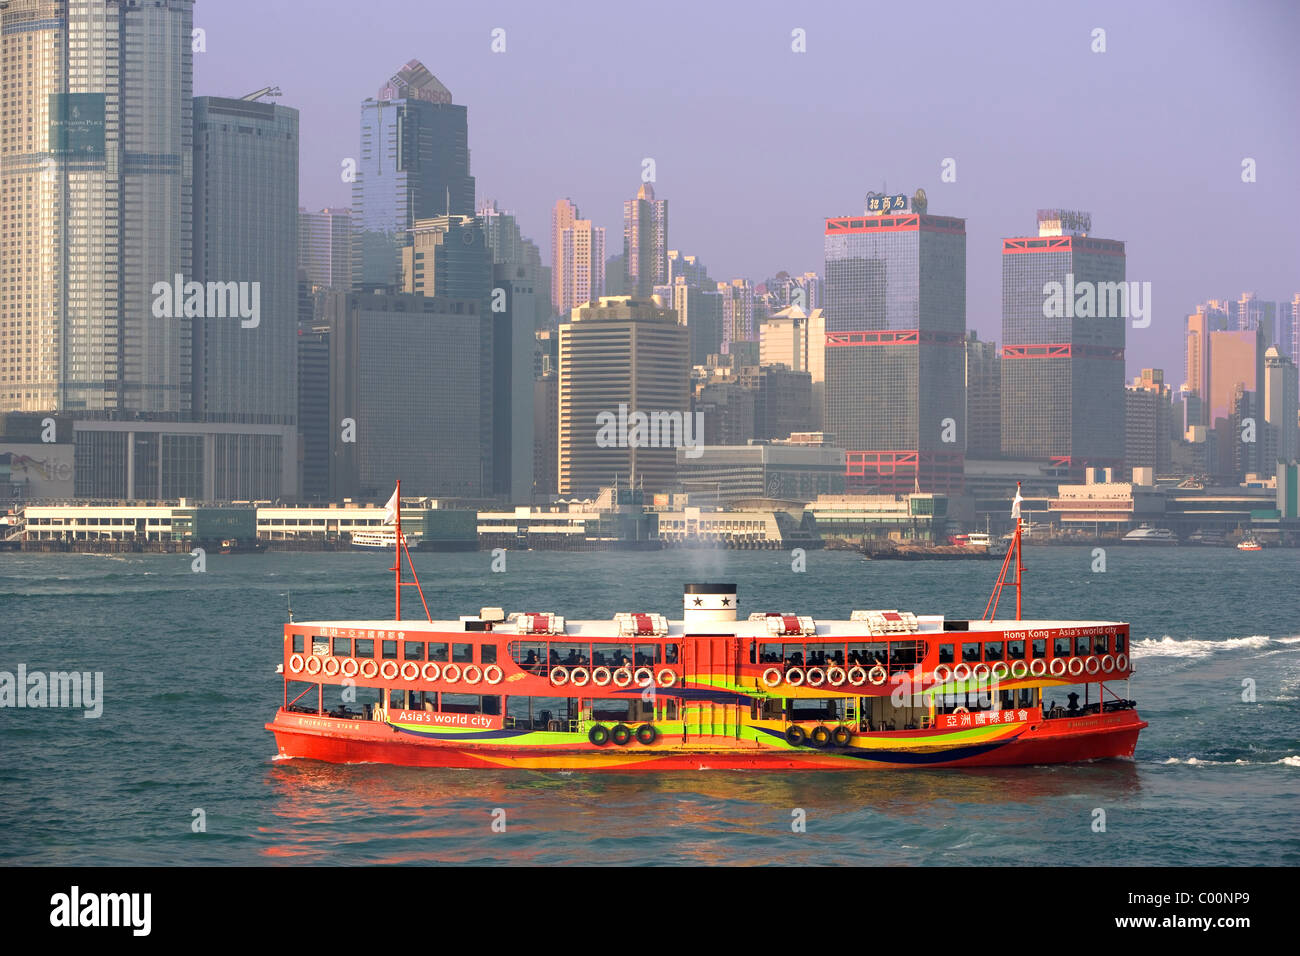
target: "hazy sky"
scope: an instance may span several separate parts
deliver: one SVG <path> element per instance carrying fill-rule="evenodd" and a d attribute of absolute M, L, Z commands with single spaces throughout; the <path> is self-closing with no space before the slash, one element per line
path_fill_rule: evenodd
<path fill-rule="evenodd" d="M 194 24 L 206 31 L 206 51 L 195 56 L 195 93 L 237 96 L 274 84 L 284 91 L 278 102 L 301 110 L 301 204 L 310 208 L 351 203 L 339 164 L 359 150 L 359 104 L 407 61 L 419 58 L 467 108 L 476 194 L 512 211 L 549 262 L 550 207 L 565 195 L 606 230 L 609 250 L 621 250 L 621 202 L 636 193 L 645 156 L 656 160 L 656 196 L 669 200 L 669 246 L 700 257 L 715 278 L 765 278 L 779 270 L 823 272 L 824 217 L 860 213 L 867 190 L 928 191 L 931 212 L 967 219 L 968 327 L 1000 342 L 1000 238 L 1034 233 L 1036 208 L 1061 206 L 1092 211 L 1094 235 L 1126 241 L 1128 278 L 1153 284 L 1151 328 L 1128 330 L 1128 368 L 1164 367 L 1175 386 L 1182 380 L 1182 318 L 1198 302 L 1252 290 L 1277 301 L 1300 291 L 1300 5 L 1290 0 L 1232 2 L 970 3 L 620 2 L 449 3 L 426 0 L 197 0 Z M 956 159 L 957 182 L 941 182 L 941 163 Z M 1257 182 L 1242 183 L 1242 160 L 1256 160 Z M 491 52 L 493 28 L 505 29 L 506 52 Z M 794 29 L 806 31 L 806 53 L 791 51 Z M 1105 53 L 1092 53 L 1094 28 L 1105 29 Z"/>

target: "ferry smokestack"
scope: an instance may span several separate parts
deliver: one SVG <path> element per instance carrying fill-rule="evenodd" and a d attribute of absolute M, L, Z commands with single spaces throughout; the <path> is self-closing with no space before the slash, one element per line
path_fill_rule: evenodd
<path fill-rule="evenodd" d="M 701 629 L 707 630 L 709 624 L 719 622 L 733 622 L 737 620 L 737 587 L 735 583 L 704 583 L 685 585 L 683 622 L 687 633 L 695 632 Z"/>

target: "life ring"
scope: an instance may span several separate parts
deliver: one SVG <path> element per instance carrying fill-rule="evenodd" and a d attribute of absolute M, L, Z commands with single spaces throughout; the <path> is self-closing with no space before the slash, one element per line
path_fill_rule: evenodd
<path fill-rule="evenodd" d="M 1046 661 L 1040 658 L 1035 658 L 1030 665 L 1030 674 L 1035 677 L 1041 677 L 1045 675 L 1048 669 Z"/>
<path fill-rule="evenodd" d="M 608 729 L 601 725 L 595 725 L 589 730 L 588 737 L 590 742 L 597 747 L 601 747 L 607 744 L 611 738 Z"/>
<path fill-rule="evenodd" d="M 590 681 L 590 673 L 586 668 L 576 667 L 570 672 L 569 679 L 572 686 L 577 687 L 582 687 L 587 685 Z"/>
<path fill-rule="evenodd" d="M 615 744 L 619 746 L 624 746 L 632 740 L 633 736 L 633 732 L 624 724 L 620 723 L 613 728 L 610 733 L 610 737 Z"/>
<path fill-rule="evenodd" d="M 1030 669 L 1024 660 L 1017 660 L 1012 663 L 1010 670 L 1011 675 L 1016 678 L 1023 678 L 1027 676 Z"/>
<path fill-rule="evenodd" d="M 673 686 L 676 682 L 677 676 L 675 672 L 669 668 L 661 668 L 657 675 L 657 680 L 662 686 L 669 687 Z"/>
<path fill-rule="evenodd" d="M 986 663 L 981 662 L 974 665 L 971 672 L 974 679 L 978 681 L 982 681 L 988 678 L 991 672 L 990 666 Z"/>
<path fill-rule="evenodd" d="M 804 682 L 805 677 L 804 672 L 800 667 L 793 667 L 788 669 L 785 675 L 786 682 L 795 687 L 801 686 Z"/>
<path fill-rule="evenodd" d="M 658 737 L 658 733 L 655 727 L 650 724 L 642 724 L 636 729 L 635 736 L 636 740 L 641 744 L 647 746 L 654 744 Z"/>
<path fill-rule="evenodd" d="M 549 673 L 549 677 L 552 684 L 559 686 L 566 684 L 569 678 L 569 673 L 563 666 L 556 666 L 551 669 Z"/>
<path fill-rule="evenodd" d="M 443 668 L 442 679 L 449 683 L 455 683 L 459 681 L 461 677 L 461 669 L 459 665 L 453 663 L 447 665 Z"/>
<path fill-rule="evenodd" d="M 633 680 L 633 673 L 630 668 L 623 666 L 614 671 L 612 677 L 613 682 L 617 687 L 624 688 L 630 685 Z"/>
<path fill-rule="evenodd" d="M 397 677 L 398 673 L 398 667 L 395 661 L 391 660 L 385 660 L 380 666 L 380 675 L 385 679 L 392 679 Z"/>
<path fill-rule="evenodd" d="M 602 665 L 597 667 L 592 670 L 591 675 L 592 682 L 598 686 L 607 686 L 613 677 L 610 668 Z"/>
<path fill-rule="evenodd" d="M 857 664 L 848 669 L 847 678 L 850 683 L 856 685 L 861 685 L 867 680 L 867 673 L 865 669 Z"/>
<path fill-rule="evenodd" d="M 419 675 L 419 666 L 410 660 L 402 664 L 400 673 L 403 680 L 410 681 L 416 680 Z"/>
<path fill-rule="evenodd" d="M 801 726 L 791 724 L 786 730 L 785 737 L 790 745 L 797 747 L 804 745 L 807 739 L 807 735 Z"/>
<path fill-rule="evenodd" d="M 322 667 L 320 657 L 313 655 L 306 659 L 305 666 L 306 673 L 314 675 L 320 673 Z"/>
<path fill-rule="evenodd" d="M 1104 672 L 1109 673 L 1113 672 L 1115 668 L 1115 660 L 1113 656 L 1108 654 L 1101 658 L 1101 667 Z"/>
<path fill-rule="evenodd" d="M 781 671 L 775 667 L 769 667 L 763 672 L 762 679 L 764 685 L 770 688 L 778 686 L 781 683 L 782 677 Z"/>
<path fill-rule="evenodd" d="M 952 674 L 953 678 L 959 680 L 967 680 L 971 675 L 971 667 L 964 661 L 958 663 L 953 669 Z"/>
<path fill-rule="evenodd" d="M 422 675 L 425 681 L 433 682 L 438 680 L 441 673 L 441 669 L 438 664 L 430 662 L 424 665 L 422 669 Z"/>
<path fill-rule="evenodd" d="M 637 685 L 643 687 L 648 687 L 653 685 L 654 681 L 654 675 L 652 669 L 646 666 L 642 666 L 635 671 L 634 678 Z"/>
<path fill-rule="evenodd" d="M 820 686 L 825 681 L 826 673 L 822 668 L 814 666 L 807 669 L 806 674 L 806 681 L 809 686 Z"/>
<path fill-rule="evenodd" d="M 1066 664 L 1064 658 L 1054 658 L 1049 665 L 1049 672 L 1052 676 L 1057 677 L 1064 676 L 1066 669 Z"/>
<path fill-rule="evenodd" d="M 1118 671 L 1123 672 L 1127 672 L 1129 668 L 1129 660 L 1127 654 L 1121 653 L 1116 656 L 1115 664 Z"/>
<path fill-rule="evenodd" d="M 289 664 L 289 668 L 291 672 L 300 672 L 303 668 L 304 662 L 303 655 L 295 653 L 290 657 Z"/>
<path fill-rule="evenodd" d="M 833 741 L 836 747 L 846 747 L 851 743 L 852 733 L 846 726 L 841 726 L 836 728 L 833 734 Z"/>
<path fill-rule="evenodd" d="M 991 674 L 994 679 L 999 680 L 1006 678 L 1010 672 L 1010 667 L 1003 661 L 997 661 L 991 667 Z"/>
<path fill-rule="evenodd" d="M 486 682 L 493 685 L 500 683 L 503 678 L 503 672 L 500 666 L 495 664 L 491 664 L 483 668 L 483 677 Z"/>
<path fill-rule="evenodd" d="M 376 662 L 372 659 L 365 659 L 360 666 L 361 676 L 364 678 L 371 679 L 378 676 L 379 668 Z"/>
<path fill-rule="evenodd" d="M 482 678 L 482 672 L 481 668 L 473 664 L 468 664 L 463 668 L 462 677 L 467 684 L 476 684 L 480 682 Z"/>
<path fill-rule="evenodd" d="M 1101 668 L 1101 661 L 1095 656 L 1091 656 L 1084 662 L 1084 667 L 1087 673 L 1091 675 L 1097 674 Z"/>
<path fill-rule="evenodd" d="M 932 674 L 933 681 L 937 683 L 943 683 L 951 679 L 953 673 L 952 668 L 945 664 L 938 664 L 935 668 Z"/>
<path fill-rule="evenodd" d="M 357 661 L 352 658 L 346 658 L 342 661 L 341 668 L 341 672 L 344 677 L 353 677 L 357 675 L 359 668 Z"/>
<path fill-rule="evenodd" d="M 1078 676 L 1084 672 L 1084 663 L 1081 658 L 1075 657 L 1070 659 L 1068 666 L 1068 671 L 1071 676 Z"/>
<path fill-rule="evenodd" d="M 338 674 L 340 670 L 340 663 L 338 659 L 333 657 L 326 657 L 322 663 L 322 670 L 325 675 L 330 676 L 334 676 Z"/>
<path fill-rule="evenodd" d="M 868 677 L 871 684 L 878 686 L 884 684 L 887 678 L 887 673 L 884 667 L 878 664 L 870 670 Z"/>
<path fill-rule="evenodd" d="M 965 714 L 969 712 L 967 708 L 963 706 L 957 706 L 952 713 L 957 714 Z"/>
<path fill-rule="evenodd" d="M 828 728 L 823 725 L 819 725 L 808 735 L 808 740 L 814 747 L 823 748 L 827 746 L 833 738 L 833 734 Z"/>
<path fill-rule="evenodd" d="M 846 674 L 844 669 L 836 664 L 826 669 L 826 678 L 828 682 L 834 686 L 842 686 L 846 679 Z"/>

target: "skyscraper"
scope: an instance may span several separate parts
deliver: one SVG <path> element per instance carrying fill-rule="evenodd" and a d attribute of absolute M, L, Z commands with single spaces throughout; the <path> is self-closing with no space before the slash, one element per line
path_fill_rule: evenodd
<path fill-rule="evenodd" d="M 757 332 L 755 318 L 755 302 L 753 286 L 749 279 L 734 279 L 729 281 L 719 281 L 716 287 L 721 299 L 721 354 L 731 354 L 733 342 L 757 342 Z"/>
<path fill-rule="evenodd" d="M 562 199 L 556 202 L 553 214 L 553 257 L 552 294 L 556 312 L 564 321 L 574 308 L 596 300 L 603 294 L 605 286 L 605 229 L 594 226 L 591 220 L 581 219 L 577 206 L 569 199 Z"/>
<path fill-rule="evenodd" d="M 979 341 L 976 332 L 970 331 L 966 343 L 966 375 L 967 427 L 966 456 L 973 459 L 996 459 L 1001 457 L 1001 377 L 1000 356 L 995 342 Z"/>
<path fill-rule="evenodd" d="M 419 61 L 411 60 L 380 89 L 377 98 L 362 102 L 360 154 L 353 187 L 354 249 L 354 280 L 361 289 L 395 289 L 400 282 L 401 249 L 409 243 L 408 231 L 416 220 L 440 216 L 473 216 L 475 209 L 475 181 L 471 175 L 466 107 L 452 103 L 452 94 Z"/>
<path fill-rule="evenodd" d="M 350 291 L 353 285 L 352 221 L 350 208 L 327 208 L 314 212 L 299 208 L 299 229 L 298 264 L 308 286 Z"/>
<path fill-rule="evenodd" d="M 1170 474 L 1172 463 L 1171 455 L 1172 413 L 1171 390 L 1165 383 L 1163 369 L 1144 369 L 1131 385 L 1125 387 L 1125 464 L 1129 469 L 1143 467 L 1151 468 L 1157 476 Z"/>
<path fill-rule="evenodd" d="M 918 485 L 922 491 L 959 492 L 963 484 L 963 452 L 966 440 L 965 351 L 965 220 L 918 212 L 827 218 L 825 226 L 826 405 L 825 428 L 846 451 L 846 484 L 852 488 L 876 487 L 883 493 L 909 493 Z"/>
<path fill-rule="evenodd" d="M 493 319 L 493 263 L 482 222 L 474 216 L 437 216 L 418 220 L 412 225 L 409 245 L 402 249 L 403 291 L 419 295 L 436 296 L 449 302 L 474 302 L 478 306 L 468 322 L 476 327 L 480 336 L 479 371 L 478 375 L 480 410 L 477 418 L 480 431 L 479 461 L 483 495 L 493 494 L 494 486 L 495 379 L 499 373 L 495 366 L 494 346 L 497 333 Z"/>
<path fill-rule="evenodd" d="M 667 246 L 668 208 L 667 200 L 656 200 L 652 183 L 646 182 L 639 187 L 636 198 L 624 201 L 624 229 L 623 252 L 626 274 L 626 294 L 645 299 L 651 294 L 654 286 L 668 284 L 668 250 Z"/>
<path fill-rule="evenodd" d="M 331 292 L 324 307 L 330 323 L 330 421 L 335 435 L 330 464 L 330 497 L 357 496 L 385 499 L 400 478 L 407 494 L 478 497 L 485 493 L 482 455 L 480 358 L 483 338 L 479 300 L 450 300 L 435 296 L 392 294 L 347 294 Z"/>
<path fill-rule="evenodd" d="M 198 97 L 194 103 L 194 278 L 208 288 L 236 286 L 242 305 L 246 288 L 257 313 L 250 319 L 227 308 L 193 317 L 193 413 L 198 420 L 260 424 L 293 424 L 296 420 L 299 117 L 297 109 L 266 103 L 216 97 Z M 222 297 L 207 295 L 209 306 Z"/>
<path fill-rule="evenodd" d="M 1266 454 L 1262 456 L 1260 464 L 1266 475 L 1275 475 L 1277 462 L 1290 463 L 1300 458 L 1300 435 L 1297 422 L 1300 387 L 1298 382 L 1296 365 L 1281 353 L 1275 345 L 1265 352 L 1264 409 L 1264 415 L 1268 428 Z"/>
<path fill-rule="evenodd" d="M 1002 451 L 1008 458 L 1049 459 L 1079 478 L 1087 466 L 1120 467 L 1124 453 L 1124 356 L 1128 307 L 1124 242 L 1090 237 L 1091 221 L 1089 215 L 1062 210 L 1039 210 L 1039 235 L 1002 240 Z"/>
<path fill-rule="evenodd" d="M 675 313 L 654 300 L 638 300 L 631 297 L 604 297 L 597 303 L 579 307 L 560 328 L 559 355 L 558 494 L 590 496 L 617 480 L 634 482 L 649 492 L 668 491 L 676 476 L 676 446 L 702 437 L 689 434 L 689 347 L 687 330 L 677 322 Z M 652 424 L 653 434 L 643 425 L 638 433 L 634 418 L 635 414 L 667 416 L 679 426 L 667 436 Z M 605 429 L 609 416 L 622 423 Z"/>
<path fill-rule="evenodd" d="M 190 411 L 190 318 L 156 314 L 156 284 L 189 280 L 191 270 L 192 0 L 156 0 L 147 4 L 120 0 L 14 0 L 0 6 L 0 56 L 5 74 L 0 93 L 0 201 L 4 260 L 24 267 L 0 269 L 0 410 L 182 415 Z"/>
<path fill-rule="evenodd" d="M 825 317 L 822 309 L 815 309 L 808 315 L 798 305 L 791 305 L 768 318 L 760 328 L 760 365 L 785 365 L 795 371 L 808 371 L 811 381 L 811 401 L 809 430 L 820 431 L 823 427 L 825 392 Z"/>

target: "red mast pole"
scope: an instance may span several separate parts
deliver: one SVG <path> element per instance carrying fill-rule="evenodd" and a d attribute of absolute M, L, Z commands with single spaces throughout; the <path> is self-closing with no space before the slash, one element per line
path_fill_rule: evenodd
<path fill-rule="evenodd" d="M 1016 553 L 1016 620 L 1021 620 L 1022 596 L 1021 586 L 1023 571 L 1021 544 L 1021 533 L 1022 521 L 1018 516 L 1014 542 Z"/>
<path fill-rule="evenodd" d="M 395 564 L 394 569 L 396 577 L 395 592 L 395 620 L 401 621 L 401 561 L 402 545 L 400 487 L 400 479 L 398 479 L 395 494 L 395 525 L 396 529 L 395 550 Z"/>

